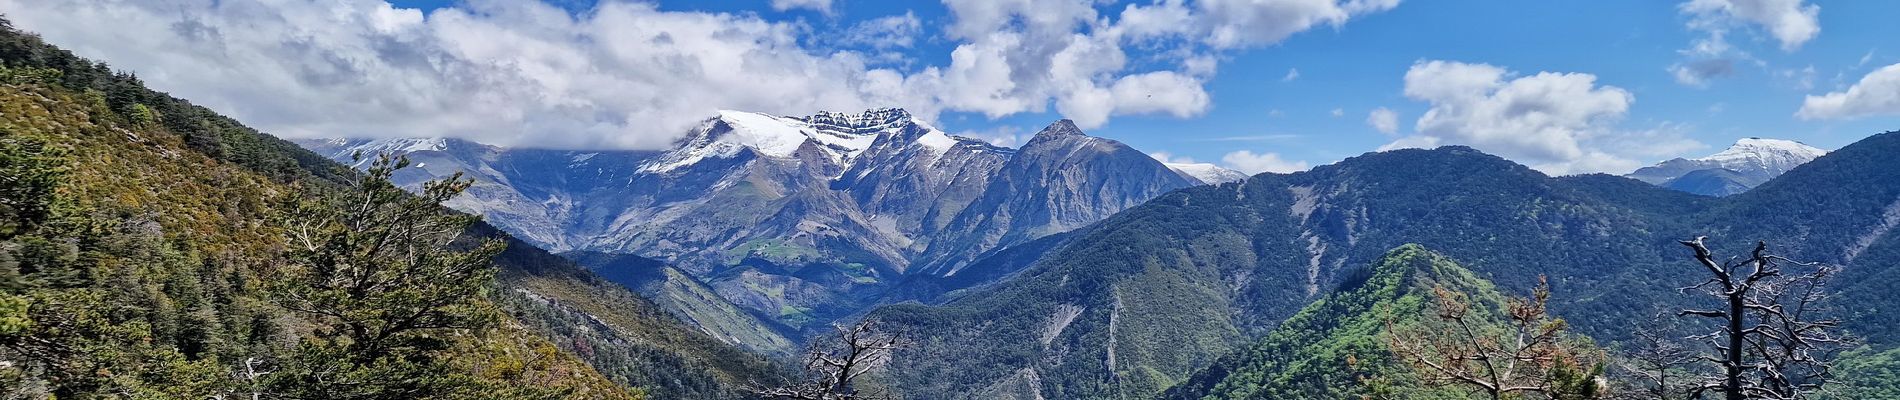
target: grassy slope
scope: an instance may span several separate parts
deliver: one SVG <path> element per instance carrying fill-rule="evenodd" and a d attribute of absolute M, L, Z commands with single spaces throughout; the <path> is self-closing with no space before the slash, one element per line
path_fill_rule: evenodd
<path fill-rule="evenodd" d="M 180 137 L 161 130 L 124 124 L 98 103 L 54 85 L 0 83 L 0 130 L 8 134 L 40 138 L 68 154 L 69 179 L 62 189 L 62 197 L 95 214 L 133 216 L 125 222 L 148 220 L 170 246 L 190 249 L 221 275 L 250 282 L 244 286 L 262 287 L 256 280 L 280 246 L 279 237 L 268 219 L 279 199 L 295 191 L 267 178 L 187 149 Z M 571 390 L 573 395 L 610 398 L 632 395 L 574 357 L 561 353 L 547 340 L 529 332 L 518 322 L 506 321 L 492 334 L 469 338 L 454 350 L 460 367 L 501 384 L 530 385 Z M 229 299 L 265 314 L 277 314 L 294 332 L 300 323 L 291 314 L 275 309 L 259 293 L 239 291 Z M 162 281 L 167 274 L 203 274 L 195 270 L 147 271 L 140 273 Z M 231 360 L 219 360 L 212 364 L 228 364 Z"/>

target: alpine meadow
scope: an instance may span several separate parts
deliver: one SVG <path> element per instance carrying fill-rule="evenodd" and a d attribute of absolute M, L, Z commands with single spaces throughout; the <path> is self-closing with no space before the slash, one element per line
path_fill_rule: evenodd
<path fill-rule="evenodd" d="M 1430 2 L 1414 0 L 0 0 L 0 399 L 915 399 L 1900 400 L 1900 165 L 1900 3 L 1815 0 L 1616 0 L 1596 2 Z"/>

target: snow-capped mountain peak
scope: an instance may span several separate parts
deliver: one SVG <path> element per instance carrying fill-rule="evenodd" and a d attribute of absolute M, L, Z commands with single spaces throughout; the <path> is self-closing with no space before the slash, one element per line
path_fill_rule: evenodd
<path fill-rule="evenodd" d="M 1193 178 L 1205 184 L 1217 184 L 1244 180 L 1248 178 L 1247 174 L 1208 163 L 1167 163 L 1162 164 L 1175 171 Z"/>
<path fill-rule="evenodd" d="M 680 168 L 708 158 L 729 158 L 748 148 L 762 156 L 790 159 L 809 141 L 839 165 L 847 165 L 872 146 L 879 137 L 893 135 L 916 127 L 926 132 L 915 140 L 926 146 L 940 151 L 955 143 L 953 138 L 918 120 L 902 109 L 884 108 L 855 113 L 820 112 L 811 116 L 789 117 L 745 111 L 723 110 L 696 129 L 675 149 L 642 168 L 646 172 L 664 172 Z"/>
<path fill-rule="evenodd" d="M 331 141 L 352 152 L 360 151 L 366 156 L 376 154 L 386 153 L 391 154 L 403 154 L 427 151 L 443 151 L 448 149 L 450 139 L 438 138 L 393 138 L 389 139 L 349 140 L 332 139 Z"/>
<path fill-rule="evenodd" d="M 1826 154 L 1824 150 L 1791 140 L 1756 138 L 1752 137 L 1738 140 L 1735 144 L 1721 152 L 1694 160 L 1720 163 L 1725 168 L 1731 169 L 1760 167 L 1784 172 Z"/>
<path fill-rule="evenodd" d="M 725 143 L 749 147 L 766 155 L 778 157 L 789 157 L 806 141 L 812 139 L 815 135 L 811 126 L 795 119 L 779 117 L 767 114 L 727 110 L 720 110 L 716 119 L 727 128 L 722 132 L 707 132 L 718 136 L 709 138 L 718 143 Z"/>
<path fill-rule="evenodd" d="M 403 138 L 361 139 L 332 138 L 328 139 L 306 139 L 296 141 L 301 145 L 331 159 L 347 162 L 360 153 L 362 158 L 355 161 L 354 166 L 365 166 L 372 162 L 378 154 L 401 155 L 423 152 L 445 152 L 454 147 L 482 145 L 458 139 L 438 138 Z"/>
<path fill-rule="evenodd" d="M 1626 176 L 1653 184 L 1694 193 L 1716 196 L 1724 196 L 1742 192 L 1824 155 L 1828 152 L 1796 141 L 1751 137 L 1738 140 L 1735 144 L 1718 153 L 1709 156 L 1691 159 L 1677 158 L 1638 170 Z"/>

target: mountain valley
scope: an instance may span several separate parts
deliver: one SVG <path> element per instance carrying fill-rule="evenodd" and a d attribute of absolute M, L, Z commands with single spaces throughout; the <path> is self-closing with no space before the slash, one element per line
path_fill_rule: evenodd
<path fill-rule="evenodd" d="M 1398 1 L 852 2 L 257 1 L 0 1 L 0 394 L 0 399 L 1213 400 L 1235 399 L 1786 400 L 1900 399 L 1900 133 L 1893 129 L 1900 67 L 1876 49 L 1895 4 L 1843 2 L 1712 0 L 1577 5 L 1487 4 L 1527 18 L 1467 20 L 1471 5 Z"/>

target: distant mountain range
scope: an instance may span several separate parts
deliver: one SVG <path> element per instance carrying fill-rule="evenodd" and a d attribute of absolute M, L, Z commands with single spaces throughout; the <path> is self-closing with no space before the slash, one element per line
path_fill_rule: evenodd
<path fill-rule="evenodd" d="M 1795 141 L 1745 137 L 1723 151 L 1706 157 L 1692 159 L 1676 158 L 1637 170 L 1625 176 L 1653 184 L 1687 192 L 1712 196 L 1727 196 L 1744 192 L 1796 167 L 1826 154 L 1824 150 Z"/>
<path fill-rule="evenodd" d="M 9 323 L 0 371 L 1 390 L 69 399 L 121 395 L 212 397 L 247 391 L 290 389 L 317 396 L 394 382 L 385 389 L 495 397 L 739 399 L 789 378 L 773 358 L 798 352 L 802 337 L 845 318 L 868 317 L 906 340 L 862 382 L 918 399 L 1360 398 L 1375 378 L 1398 398 L 1463 398 L 1421 386 L 1388 353 L 1379 331 L 1421 318 L 1427 290 L 1443 288 L 1488 307 L 1548 276 L 1551 312 L 1608 349 L 1624 343 L 1634 324 L 1685 307 L 1683 288 L 1708 278 L 1675 240 L 1707 234 L 1720 254 L 1737 254 L 1760 240 L 1781 257 L 1842 267 L 1824 291 L 1860 348 L 1841 355 L 1837 377 L 1871 391 L 1840 391 L 1839 398 L 1890 398 L 1900 354 L 1900 299 L 1891 295 L 1900 267 L 1900 131 L 1875 135 L 1830 153 L 1788 141 L 1749 138 L 1715 156 L 1668 161 L 1625 177 L 1598 174 L 1554 177 L 1465 146 L 1374 152 L 1298 173 L 1247 176 L 1205 164 L 1168 164 L 1059 120 L 1014 150 L 947 134 L 894 109 L 789 117 L 727 111 L 707 120 L 670 149 L 658 151 L 572 151 L 504 148 L 446 139 L 314 140 L 293 145 L 170 95 L 0 23 L 0 162 L 25 185 L 7 203 L 52 209 L 43 215 L 18 212 L 0 243 L 0 308 Z M 339 163 L 367 153 L 405 153 L 416 163 L 395 179 L 409 185 L 464 172 L 477 183 L 449 205 L 486 217 L 453 240 L 430 239 L 427 247 L 490 239 L 504 242 L 490 290 L 374 297 L 371 303 L 428 301 L 439 305 L 350 304 L 351 311 L 297 310 L 298 281 L 286 223 L 341 211 L 317 198 L 344 194 L 354 179 Z M 417 322 L 441 304 L 493 318 L 484 330 L 436 325 L 401 333 L 407 357 L 333 357 L 339 325 Z M 431 279 L 389 279 L 376 285 L 421 286 Z M 342 293 L 314 303 L 366 298 Z"/>
<path fill-rule="evenodd" d="M 1550 177 L 1527 167 L 1462 146 L 1371 153 L 1299 173 L 1258 175 L 1240 183 L 1174 191 L 1073 233 L 1005 281 L 952 294 L 940 305 L 901 304 L 882 307 L 871 314 L 899 331 L 917 333 L 918 346 L 900 351 L 890 366 L 890 380 L 910 398 L 1022 398 L 1147 398 L 1195 379 L 1200 387 L 1182 389 L 1188 395 L 1229 391 L 1224 381 L 1248 382 L 1266 374 L 1308 379 L 1304 364 L 1251 365 L 1276 359 L 1234 354 L 1254 344 L 1299 346 L 1319 338 L 1273 339 L 1274 329 L 1298 322 L 1320 330 L 1326 325 L 1288 318 L 1368 274 L 1362 269 L 1392 249 L 1414 242 L 1457 261 L 1507 292 L 1521 292 L 1543 274 L 1551 280 L 1553 312 L 1569 320 L 1576 332 L 1612 345 L 1633 335 L 1629 324 L 1679 309 L 1689 298 L 1677 290 L 1704 280 L 1676 240 L 1708 235 L 1724 255 L 1741 252 L 1759 239 L 1789 258 L 1844 266 L 1835 284 L 1848 330 L 1877 345 L 1900 341 L 1892 327 L 1900 318 L 1900 307 L 1889 287 L 1900 274 L 1900 174 L 1900 132 L 1874 136 L 1796 167 L 1764 160 L 1770 167 L 1785 165 L 1792 169 L 1749 191 L 1724 198 L 1698 196 L 1608 174 Z M 1291 389 L 1286 382 L 1266 382 L 1261 390 Z"/>
<path fill-rule="evenodd" d="M 600 254 L 631 254 L 658 260 L 682 274 L 673 285 L 644 285 L 650 280 L 633 279 L 648 288 L 703 287 L 767 326 L 707 328 L 718 337 L 754 337 L 753 343 L 787 343 L 766 332 L 795 336 L 810 325 L 861 311 L 909 276 L 952 277 L 986 254 L 1086 225 L 1178 188 L 1243 179 L 1246 175 L 1207 164 L 1166 165 L 1117 141 L 1086 135 L 1067 120 L 1054 122 L 1016 150 L 947 134 L 896 108 L 854 113 L 826 113 L 797 117 L 722 110 L 665 151 L 572 151 L 502 148 L 454 139 L 306 140 L 298 144 L 345 163 L 355 154 L 396 153 L 408 155 L 420 168 L 398 180 L 409 185 L 462 172 L 478 181 L 468 194 L 449 203 L 530 242 L 557 251 L 587 253 L 591 260 L 623 260 Z M 698 315 L 692 321 L 745 320 L 745 315 Z M 729 307 L 675 307 L 682 315 Z M 968 279 L 938 279 L 932 283 L 980 284 Z M 985 277 L 999 277 L 1011 271 L 985 271 Z"/>
<path fill-rule="evenodd" d="M 944 133 L 893 108 L 856 113 L 789 117 L 721 111 L 667 150 L 590 152 L 502 148 L 442 139 L 307 141 L 301 144 L 338 160 L 360 151 L 406 153 L 428 172 L 403 178 L 412 183 L 465 170 L 479 181 L 471 194 L 452 203 L 520 236 L 555 248 L 721 339 L 769 354 L 787 354 L 823 323 L 870 314 L 920 338 L 891 363 L 887 377 L 911 397 L 1085 398 L 1154 396 L 1191 378 L 1208 385 L 1235 378 L 1207 369 L 1215 359 L 1252 345 L 1309 304 L 1324 299 L 1395 246 L 1416 242 L 1466 263 L 1476 276 L 1514 288 L 1540 274 L 1553 277 L 1553 310 L 1577 323 L 1579 333 L 1614 342 L 1629 334 L 1618 321 L 1641 317 L 1679 301 L 1674 240 L 1697 235 L 1772 240 L 1804 259 L 1851 265 L 1900 258 L 1900 242 L 1886 233 L 1900 224 L 1900 186 L 1860 171 L 1886 171 L 1871 154 L 1900 142 L 1893 134 L 1876 136 L 1834 155 L 1796 142 L 1750 138 L 1710 157 L 1671 160 L 1622 177 L 1595 175 L 1552 177 L 1464 146 L 1372 153 L 1300 173 L 1247 176 L 1206 164 L 1166 164 L 1113 140 L 1088 136 L 1067 121 L 1057 121 L 1014 150 Z M 1831 208 L 1788 219 L 1788 203 Z M 1273 370 L 1235 358 L 1224 370 Z M 1774 228 L 1747 228 L 1750 219 L 1780 221 Z M 1900 273 L 1862 266 L 1868 276 Z M 1873 288 L 1843 292 L 1862 299 Z"/>

